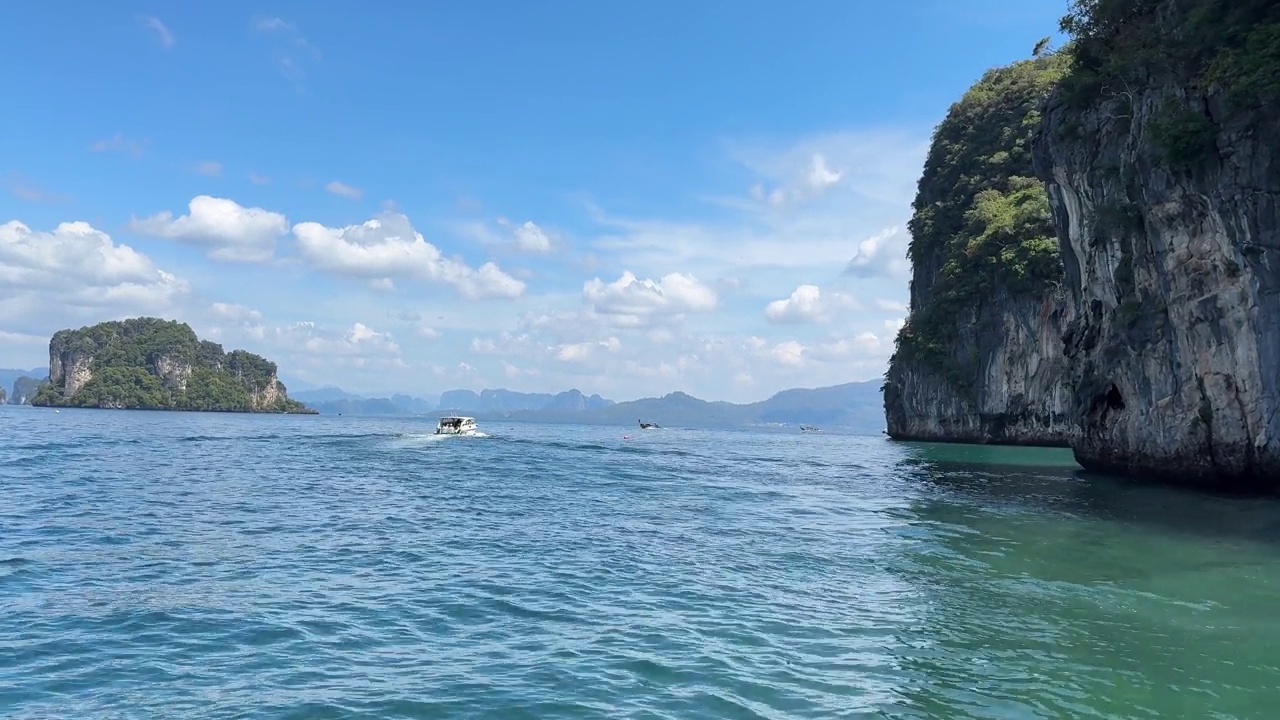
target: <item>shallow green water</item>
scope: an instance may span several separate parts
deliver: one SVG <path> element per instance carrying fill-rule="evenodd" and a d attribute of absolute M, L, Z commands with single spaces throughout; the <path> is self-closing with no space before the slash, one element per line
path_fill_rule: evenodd
<path fill-rule="evenodd" d="M 1273 503 L 1213 498 L 1086 477 L 1063 451 L 898 444 L 879 438 L 751 432 L 666 431 L 636 434 L 613 428 L 494 424 L 485 438 L 433 438 L 428 420 L 3 410 L 0 423 L 0 703 L 4 717 L 1000 718 L 1271 717 L 1279 701 L 1280 512 Z"/>

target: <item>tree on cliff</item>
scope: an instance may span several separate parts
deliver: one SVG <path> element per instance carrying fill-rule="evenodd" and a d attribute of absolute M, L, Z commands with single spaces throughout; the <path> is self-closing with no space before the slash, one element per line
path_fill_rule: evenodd
<path fill-rule="evenodd" d="M 951 109 L 935 131 L 913 207 L 909 256 L 913 264 L 910 317 L 899 333 L 891 365 L 907 363 L 929 368 L 965 393 L 975 382 L 976 363 L 968 361 L 961 349 L 972 344 L 961 337 L 976 313 L 1002 293 L 1014 296 L 1042 296 L 1061 280 L 1061 265 L 1047 197 L 1041 183 L 1035 178 L 1030 143 L 1040 119 L 1040 104 L 1066 72 L 1069 58 L 1059 51 L 988 71 Z"/>
<path fill-rule="evenodd" d="M 1280 98 L 1280 4 L 1272 0 L 1181 0 L 1175 3 L 1164 0 L 1074 0 L 1059 27 L 1071 37 L 1072 61 L 1064 86 L 1077 107 L 1103 99 L 1133 99 L 1132 87 L 1152 77 L 1169 76 L 1195 87 L 1224 89 L 1238 109 L 1270 105 Z"/>
<path fill-rule="evenodd" d="M 200 340 L 187 324 L 153 318 L 136 318 L 57 332 L 50 341 L 50 381 L 41 385 L 31 403 L 36 405 L 114 408 L 265 412 L 307 412 L 302 404 L 287 398 L 285 387 L 277 379 L 275 363 L 240 349 L 225 354 L 220 344 Z"/>

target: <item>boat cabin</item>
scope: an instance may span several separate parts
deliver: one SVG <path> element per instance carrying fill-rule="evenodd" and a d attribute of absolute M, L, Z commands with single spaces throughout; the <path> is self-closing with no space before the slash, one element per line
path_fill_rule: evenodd
<path fill-rule="evenodd" d="M 446 416 L 440 418 L 436 430 L 436 434 L 460 434 L 473 433 L 477 430 L 475 418 L 460 416 Z"/>

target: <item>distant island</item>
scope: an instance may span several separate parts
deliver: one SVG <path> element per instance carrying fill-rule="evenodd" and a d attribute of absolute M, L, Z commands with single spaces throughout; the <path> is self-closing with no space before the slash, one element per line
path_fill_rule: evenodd
<path fill-rule="evenodd" d="M 245 350 L 224 351 L 218 343 L 200 340 L 187 323 L 143 317 L 56 332 L 49 343 L 49 378 L 39 385 L 30 404 L 47 407 L 238 412 L 315 413 L 287 395 L 286 387 L 278 380 L 276 364 Z"/>
<path fill-rule="evenodd" d="M 25 369 L 14 369 L 0 368 L 0 404 L 6 403 L 12 405 L 29 405 L 36 392 L 42 378 L 47 377 L 47 368 Z M 6 393 L 6 388 L 12 389 Z"/>
<path fill-rule="evenodd" d="M 618 402 L 595 395 L 588 396 L 575 389 L 556 394 L 518 392 L 502 389 L 447 391 L 435 399 L 398 394 L 380 398 L 367 398 L 332 387 L 298 392 L 295 397 L 320 413 L 362 415 L 467 414 L 480 419 L 635 426 L 639 421 L 654 422 L 665 427 L 815 426 L 876 435 L 885 428 L 879 380 L 808 389 L 784 390 L 763 401 L 745 404 L 705 401 L 682 392 L 674 392 L 661 397 Z"/>

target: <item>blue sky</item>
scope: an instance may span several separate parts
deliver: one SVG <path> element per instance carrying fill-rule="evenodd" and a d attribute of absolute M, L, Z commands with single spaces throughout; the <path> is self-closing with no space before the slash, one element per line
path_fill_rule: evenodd
<path fill-rule="evenodd" d="M 285 378 L 365 392 L 434 392 L 457 387 L 553 391 L 574 387 L 620 399 L 683 390 L 709 399 L 755 400 L 784 388 L 871 379 L 882 373 L 907 301 L 906 221 L 932 126 L 986 68 L 1028 57 L 1037 39 L 1055 32 L 1063 0 L 731 1 L 616 3 L 552 0 L 545 2 L 390 2 L 28 3 L 0 7 L 10 62 L 0 65 L 10 109 L 0 117 L 0 336 L 0 366 L 27 367 L 44 363 L 48 338 L 56 329 L 145 314 L 185 320 L 204 336 L 276 359 Z"/>

